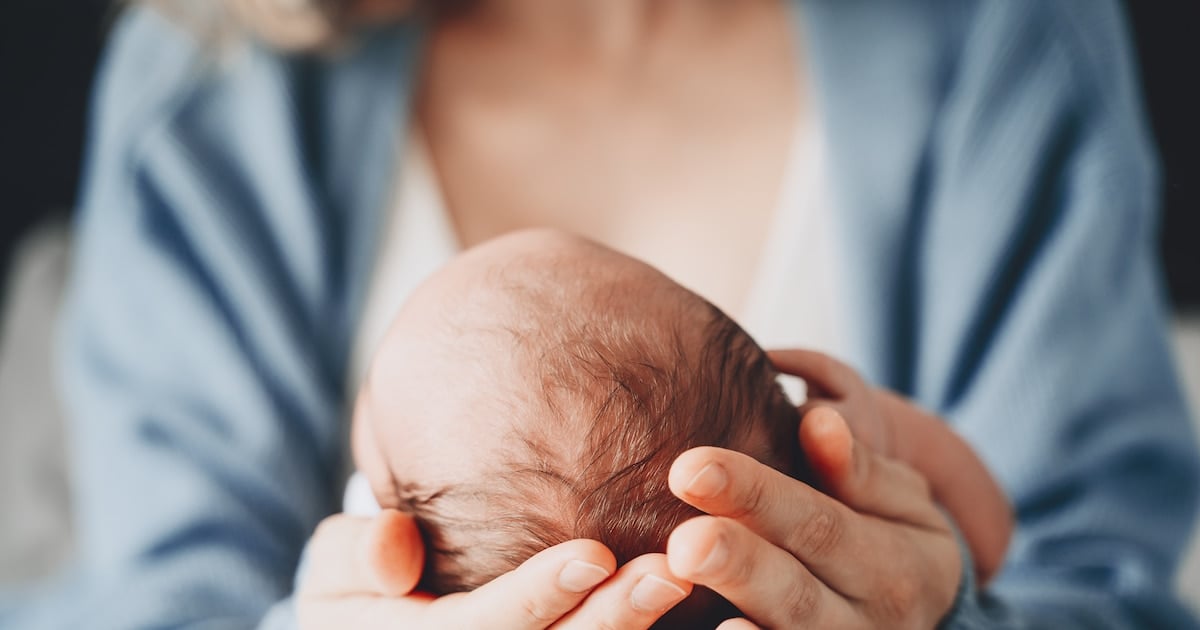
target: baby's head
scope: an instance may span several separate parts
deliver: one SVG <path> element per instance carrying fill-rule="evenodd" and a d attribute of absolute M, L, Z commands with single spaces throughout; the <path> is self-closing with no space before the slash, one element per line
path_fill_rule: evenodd
<path fill-rule="evenodd" d="M 510 570 L 540 550 L 574 538 L 592 538 L 609 546 L 620 564 L 647 552 L 662 551 L 673 527 L 698 513 L 667 490 L 668 469 L 677 455 L 697 445 L 736 449 L 789 474 L 797 473 L 796 415 L 764 353 L 738 325 L 710 304 L 647 265 L 586 240 L 542 229 L 508 235 L 466 252 L 423 284 L 403 307 L 376 356 L 359 399 L 354 438 L 355 457 L 381 505 L 414 514 L 430 549 L 424 585 L 435 593 L 470 590 Z"/>

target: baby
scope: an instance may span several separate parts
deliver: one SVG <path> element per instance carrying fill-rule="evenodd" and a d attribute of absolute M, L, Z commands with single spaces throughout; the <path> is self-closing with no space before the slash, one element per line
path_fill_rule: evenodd
<path fill-rule="evenodd" d="M 797 443 L 798 412 L 777 383 L 777 374 L 764 352 L 740 327 L 717 308 L 645 264 L 585 240 L 550 231 L 529 231 L 503 237 L 468 251 L 423 283 L 397 316 L 373 362 L 359 398 L 354 435 L 355 460 L 381 506 L 414 514 L 429 548 L 422 588 L 438 594 L 472 589 L 512 569 L 541 549 L 575 538 L 593 538 L 608 546 L 621 564 L 641 554 L 664 550 L 671 530 L 699 512 L 674 497 L 667 488 L 667 471 L 678 454 L 700 445 L 738 450 L 798 479 L 809 480 Z M 737 612 L 709 591 L 699 590 L 665 619 L 664 626 L 712 627 Z"/>

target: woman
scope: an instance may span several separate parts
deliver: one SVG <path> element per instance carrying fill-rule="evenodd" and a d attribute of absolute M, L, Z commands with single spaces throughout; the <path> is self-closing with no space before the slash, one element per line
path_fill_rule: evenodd
<path fill-rule="evenodd" d="M 757 465 L 685 455 L 675 468 L 722 463 L 730 474 L 718 494 L 696 502 L 718 518 L 693 536 L 698 547 L 725 540 L 728 560 L 716 572 L 677 557 L 648 556 L 597 586 L 559 578 L 572 559 L 603 566 L 605 550 L 583 540 L 556 547 L 477 592 L 431 601 L 406 595 L 408 583 L 386 569 L 412 555 L 412 530 L 400 514 L 365 520 L 335 516 L 315 536 L 300 608 L 306 627 L 648 627 L 671 598 L 637 606 L 639 577 L 708 585 L 738 604 L 753 623 L 775 627 L 1108 627 L 1188 627 L 1194 622 L 1171 594 L 1170 577 L 1193 515 L 1197 457 L 1168 354 L 1152 251 L 1156 174 L 1116 3 L 954 2 L 696 2 L 477 0 L 414 9 L 384 0 L 306 4 L 244 1 L 232 8 L 279 45 L 303 48 L 325 39 L 333 22 L 350 35 L 300 55 L 244 43 L 216 45 L 148 9 L 134 9 L 123 21 L 100 79 L 75 278 L 64 346 L 75 434 L 83 574 L 79 609 L 89 627 L 290 624 L 296 608 L 288 596 L 299 553 L 320 518 L 336 510 L 344 448 L 346 394 L 380 326 L 411 284 L 457 249 L 520 226 L 545 225 L 576 231 L 647 260 L 736 316 L 764 344 L 814 346 L 843 356 L 871 381 L 908 395 L 944 416 L 981 454 L 1014 502 L 1019 530 L 1005 570 L 985 591 L 972 583 L 971 560 L 949 535 L 919 536 L 897 513 L 930 506 L 896 474 L 850 475 L 832 499 L 769 480 Z M 900 497 L 900 510 L 878 510 L 880 496 Z"/>

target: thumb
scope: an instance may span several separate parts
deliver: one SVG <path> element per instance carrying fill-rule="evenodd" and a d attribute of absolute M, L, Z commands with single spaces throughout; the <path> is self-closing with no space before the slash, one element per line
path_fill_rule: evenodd
<path fill-rule="evenodd" d="M 845 488 L 853 471 L 854 459 L 854 439 L 847 424 L 839 412 L 829 406 L 815 405 L 806 409 L 802 408 L 802 418 L 799 428 L 799 438 L 801 449 L 806 457 L 808 464 L 817 475 L 820 482 L 836 497 Z"/>
<path fill-rule="evenodd" d="M 392 510 L 385 510 L 373 518 L 355 517 L 342 514 L 327 517 L 314 533 L 310 545 L 310 567 L 300 586 L 304 594 L 322 597 L 335 597 L 358 595 L 395 597 L 409 594 L 420 579 L 424 561 L 424 546 L 417 527 L 411 516 Z"/>
<path fill-rule="evenodd" d="M 856 511 L 894 520 L 925 526 L 942 522 L 943 518 L 934 503 L 928 481 L 914 469 L 898 461 L 880 456 L 860 441 L 854 438 L 846 421 L 836 410 L 828 407 L 815 407 L 803 417 L 798 431 L 801 449 L 826 492 Z"/>

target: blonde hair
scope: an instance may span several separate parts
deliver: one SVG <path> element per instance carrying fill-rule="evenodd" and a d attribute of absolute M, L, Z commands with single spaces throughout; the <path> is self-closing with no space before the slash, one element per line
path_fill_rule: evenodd
<path fill-rule="evenodd" d="M 417 0 L 142 0 L 147 4 L 209 37 L 224 38 L 235 32 L 250 33 L 272 45 L 287 50 L 301 50 L 318 48 L 332 44 L 356 27 L 375 22 L 399 18 L 412 11 L 418 4 Z"/>

